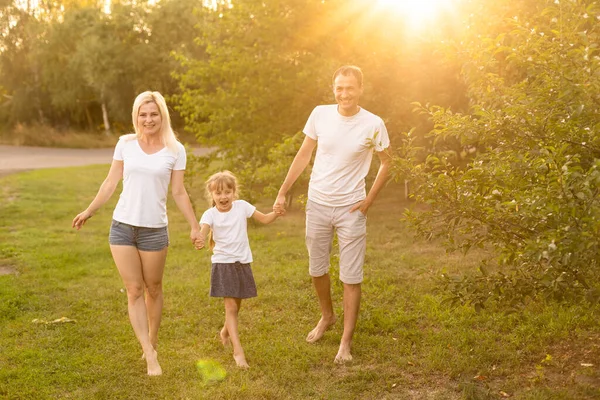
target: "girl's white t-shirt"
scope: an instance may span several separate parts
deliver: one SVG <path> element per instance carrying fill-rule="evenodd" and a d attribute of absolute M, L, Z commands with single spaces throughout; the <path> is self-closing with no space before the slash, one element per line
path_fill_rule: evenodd
<path fill-rule="evenodd" d="M 366 198 L 365 178 L 369 171 L 372 159 L 373 151 L 381 152 L 390 145 L 389 135 L 382 119 L 376 115 L 361 108 L 358 113 L 350 117 L 341 116 L 337 109 L 337 104 L 318 106 L 313 110 L 303 130 L 306 135 L 318 142 L 315 159 L 309 183 L 308 198 L 316 203 L 333 207 L 338 207 L 354 204 Z"/>
<path fill-rule="evenodd" d="M 176 155 L 166 147 L 156 153 L 148 154 L 143 151 L 134 135 L 126 135 L 121 138 L 115 148 L 113 159 L 123 161 L 124 165 L 123 176 L 123 188 L 113 215 L 114 220 L 134 226 L 154 228 L 160 228 L 168 225 L 167 210 L 166 206 L 167 200 L 168 188 L 173 170 L 185 170 L 186 164 L 186 152 L 184 147 L 181 143 L 177 142 L 178 151 Z"/>
<path fill-rule="evenodd" d="M 212 263 L 250 263 L 253 261 L 247 233 L 247 218 L 251 217 L 257 208 L 244 200 L 235 200 L 232 204 L 232 208 L 227 212 L 221 212 L 215 207 L 210 208 L 204 212 L 200 220 L 200 224 L 206 224 L 211 227 L 213 238 L 215 245 L 211 259 Z"/>

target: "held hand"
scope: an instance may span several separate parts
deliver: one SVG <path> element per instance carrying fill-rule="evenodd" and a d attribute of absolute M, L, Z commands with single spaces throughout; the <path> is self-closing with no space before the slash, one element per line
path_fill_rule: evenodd
<path fill-rule="evenodd" d="M 196 229 L 192 229 L 190 236 L 191 242 L 195 245 L 197 240 L 201 239 L 201 235 L 202 237 L 200 230 Z"/>
<path fill-rule="evenodd" d="M 286 201 L 285 195 L 278 195 L 275 201 L 273 206 L 273 210 L 276 214 L 277 216 L 281 216 L 285 215 L 286 212 L 285 207 L 285 199 Z"/>
<path fill-rule="evenodd" d="M 77 231 L 81 229 L 88 219 L 92 217 L 91 213 L 87 210 L 85 210 L 79 214 L 73 219 L 72 223 L 72 227 L 77 229 Z"/>
<path fill-rule="evenodd" d="M 205 244 L 205 239 L 203 238 L 197 238 L 194 242 L 195 247 L 199 250 L 203 248 L 204 248 Z"/>

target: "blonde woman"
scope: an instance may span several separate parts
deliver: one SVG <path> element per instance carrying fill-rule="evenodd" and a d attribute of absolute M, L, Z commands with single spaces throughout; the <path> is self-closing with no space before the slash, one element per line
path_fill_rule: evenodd
<path fill-rule="evenodd" d="M 72 226 L 79 230 L 113 194 L 119 182 L 123 179 L 123 188 L 114 212 L 109 237 L 111 253 L 127 291 L 129 318 L 136 336 L 141 345 L 146 362 L 148 375 L 161 375 L 162 371 L 157 356 L 157 343 L 163 305 L 162 281 L 169 242 L 166 204 L 169 184 L 176 204 L 190 225 L 191 231 L 190 237 L 193 243 L 199 236 L 200 229 L 187 192 L 183 183 L 186 164 L 186 154 L 184 146 L 178 141 L 172 129 L 168 110 L 164 97 L 158 92 L 147 91 L 138 95 L 133 104 L 132 117 L 135 133 L 122 136 L 116 146 L 110 170 L 94 199 L 87 208 L 73 219 Z"/>

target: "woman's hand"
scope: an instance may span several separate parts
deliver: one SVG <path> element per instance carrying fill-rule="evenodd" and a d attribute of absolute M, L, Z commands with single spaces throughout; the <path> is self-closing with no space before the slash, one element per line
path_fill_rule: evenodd
<path fill-rule="evenodd" d="M 82 212 L 75 217 L 72 222 L 72 227 L 78 229 L 76 230 L 80 230 L 88 219 L 92 217 L 92 215 L 86 208 L 86 210 Z"/>

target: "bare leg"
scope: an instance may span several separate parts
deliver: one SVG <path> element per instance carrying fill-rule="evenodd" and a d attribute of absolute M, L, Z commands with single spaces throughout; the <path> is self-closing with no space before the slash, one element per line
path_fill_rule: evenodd
<path fill-rule="evenodd" d="M 313 284 L 316 290 L 321 311 L 321 317 L 317 325 L 307 336 L 306 341 L 310 343 L 314 343 L 323 337 L 325 331 L 335 323 L 337 319 L 333 311 L 330 287 L 330 278 L 328 273 L 319 277 L 312 277 Z"/>
<path fill-rule="evenodd" d="M 116 265 L 127 291 L 128 301 L 128 311 L 130 320 L 135 334 L 142 347 L 147 364 L 147 369 L 148 375 L 162 375 L 162 370 L 157 359 L 157 354 L 150 341 L 148 325 L 148 319 L 146 305 L 144 301 L 143 292 L 144 282 L 143 284 L 142 262 L 137 249 L 131 246 L 125 246 L 111 245 L 110 247 Z"/>
<path fill-rule="evenodd" d="M 140 257 L 142 261 L 143 277 L 146 290 L 146 295 L 145 300 L 146 304 L 149 330 L 149 335 L 151 343 L 154 349 L 157 350 L 158 336 L 162 313 L 163 305 L 163 297 L 162 282 L 167 253 L 167 247 L 162 250 L 149 252 L 145 251 L 139 251 Z"/>
<path fill-rule="evenodd" d="M 344 329 L 339 349 L 334 361 L 336 363 L 342 363 L 352 360 L 351 347 L 352 339 L 358 317 L 361 297 L 361 284 L 344 284 L 344 296 L 343 300 L 344 316 Z"/>
<path fill-rule="evenodd" d="M 226 317 L 224 329 L 225 327 L 233 348 L 233 355 L 238 367 L 243 368 L 249 368 L 239 337 L 238 330 L 238 313 L 241 306 L 241 299 L 237 298 L 224 297 Z"/>

